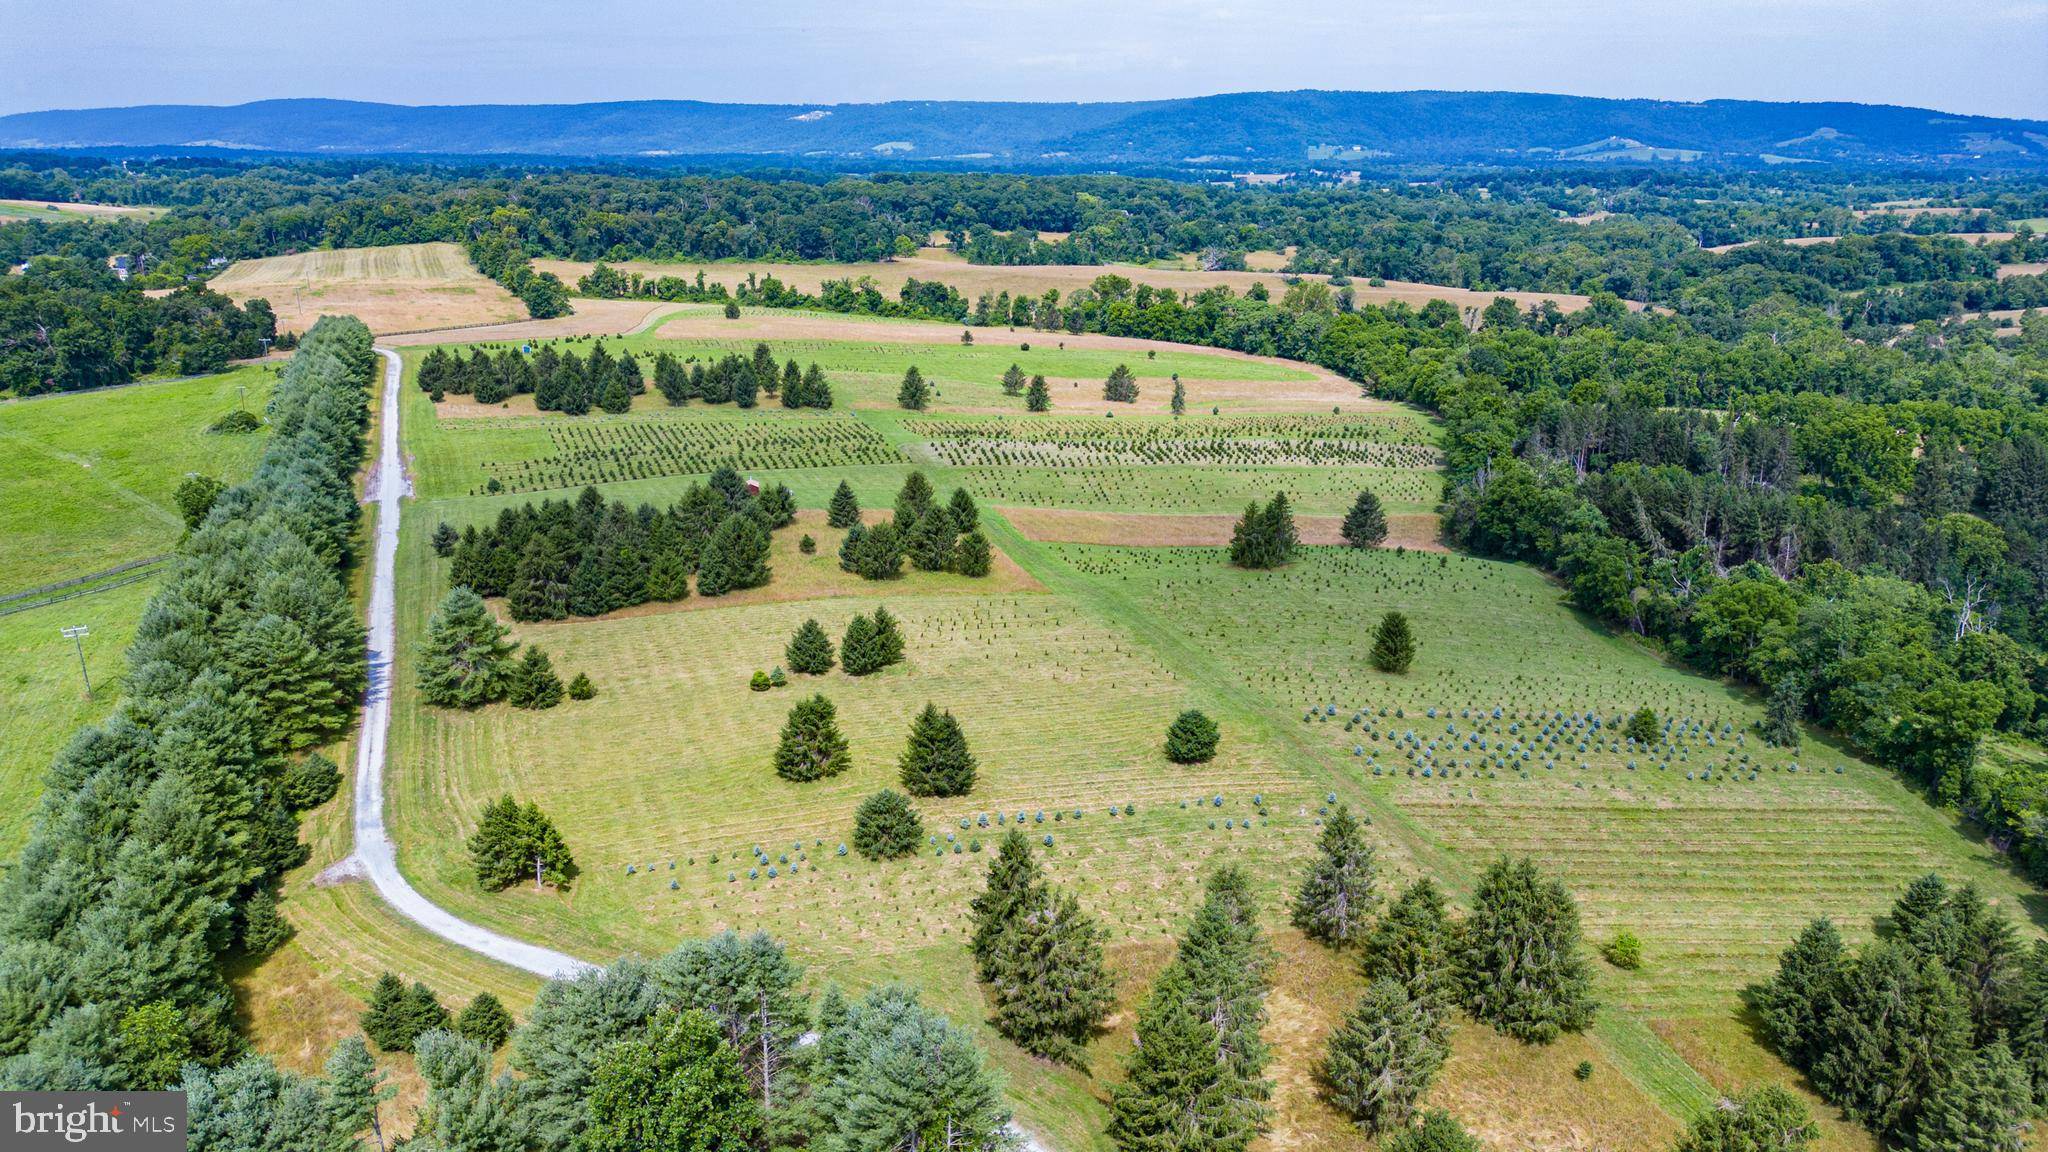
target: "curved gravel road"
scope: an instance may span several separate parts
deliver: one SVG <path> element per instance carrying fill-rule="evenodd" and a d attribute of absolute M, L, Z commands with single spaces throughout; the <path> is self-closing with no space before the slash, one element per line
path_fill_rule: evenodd
<path fill-rule="evenodd" d="M 395 560 L 402 499 L 411 495 L 399 441 L 401 360 L 392 350 L 378 349 L 386 364 L 379 450 L 369 484 L 369 496 L 378 508 L 369 612 L 369 677 L 362 715 L 354 794 L 354 852 L 350 872 L 368 878 L 385 901 L 399 913 L 440 938 L 509 965 L 548 978 L 568 978 L 595 967 L 566 954 L 508 937 L 462 920 L 423 897 L 401 874 L 383 816 L 383 782 L 390 717 L 390 692 L 395 642 Z"/>

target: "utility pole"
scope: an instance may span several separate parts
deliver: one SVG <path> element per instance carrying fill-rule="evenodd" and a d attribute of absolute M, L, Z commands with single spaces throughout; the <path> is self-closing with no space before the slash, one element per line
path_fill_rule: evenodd
<path fill-rule="evenodd" d="M 78 658 L 88 700 L 94 699 L 86 663 L 82 649 L 82 641 L 89 633 L 89 628 L 84 625 L 63 627 L 61 631 L 62 636 L 73 639 Z"/>

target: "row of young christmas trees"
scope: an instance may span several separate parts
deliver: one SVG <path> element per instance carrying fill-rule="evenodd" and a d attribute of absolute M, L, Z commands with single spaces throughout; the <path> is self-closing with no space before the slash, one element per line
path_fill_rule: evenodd
<path fill-rule="evenodd" d="M 532 394 L 537 409 L 581 416 L 595 409 L 616 415 L 630 410 L 633 397 L 647 392 L 647 379 L 631 351 L 615 358 L 600 341 L 585 358 L 547 342 L 529 356 L 508 348 L 495 354 L 474 348 L 467 359 L 436 346 L 423 360 L 415 380 L 437 403 L 447 395 L 469 395 L 480 404 L 496 404 L 516 395 Z M 716 361 L 684 361 L 664 350 L 653 361 L 653 384 L 670 406 L 684 406 L 693 400 L 754 408 L 763 395 L 787 408 L 832 408 L 832 390 L 816 362 L 802 370 L 793 358 L 779 366 L 768 344 L 758 342 L 749 359 L 730 352 Z"/>

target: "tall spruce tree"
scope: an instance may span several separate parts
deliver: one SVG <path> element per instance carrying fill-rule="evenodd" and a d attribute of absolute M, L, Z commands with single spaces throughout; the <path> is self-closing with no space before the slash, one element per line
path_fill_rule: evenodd
<path fill-rule="evenodd" d="M 953 517 L 947 509 L 935 505 L 926 511 L 909 529 L 906 539 L 906 547 L 914 567 L 921 571 L 936 572 L 949 571 L 953 565 L 957 530 Z"/>
<path fill-rule="evenodd" d="M 1340 1027 L 1331 1036 L 1320 1073 L 1338 1107 L 1369 1134 L 1406 1124 L 1449 1054 L 1439 1008 L 1430 1001 L 1416 998 L 1406 984 L 1384 977 L 1372 983 Z"/>
<path fill-rule="evenodd" d="M 487 804 L 467 845 L 478 881 L 487 890 L 499 890 L 532 877 L 538 887 L 543 881 L 563 887 L 574 868 L 573 861 L 560 835 L 536 804 L 519 805 L 509 794 Z"/>
<path fill-rule="evenodd" d="M 797 703 L 790 711 L 783 726 L 773 762 L 777 775 L 794 782 L 807 782 L 838 775 L 850 765 L 848 743 L 836 726 L 836 710 L 829 699 L 820 694 Z"/>
<path fill-rule="evenodd" d="M 1014 363 L 1004 373 L 1001 382 L 1004 395 L 1013 397 L 1022 395 L 1026 386 L 1026 375 L 1018 364 Z"/>
<path fill-rule="evenodd" d="M 446 707 L 472 708 L 504 698 L 512 680 L 511 654 L 516 646 L 505 639 L 508 630 L 497 622 L 481 597 L 466 587 L 457 586 L 449 591 L 430 620 L 427 636 L 421 647 L 419 678 L 421 695 L 428 703 Z"/>
<path fill-rule="evenodd" d="M 860 523 L 861 509 L 855 494 L 848 483 L 842 479 L 835 490 L 828 507 L 828 526 L 838 529 L 846 529 Z"/>
<path fill-rule="evenodd" d="M 1345 805 L 1339 805 L 1327 820 L 1320 837 L 1318 856 L 1311 864 L 1298 889 L 1292 911 L 1292 923 L 1311 938 L 1339 948 L 1362 940 L 1379 897 L 1375 891 L 1374 849 L 1364 836 L 1363 827 Z"/>
<path fill-rule="evenodd" d="M 1355 548 L 1367 548 L 1376 547 L 1385 541 L 1388 529 L 1386 518 L 1379 497 L 1369 490 L 1361 490 L 1342 523 L 1341 534 L 1346 543 Z"/>
<path fill-rule="evenodd" d="M 1019 913 L 997 942 L 990 985 L 994 1005 L 993 1024 L 1001 1034 L 1035 1056 L 1084 1067 L 1084 1047 L 1114 1005 L 1113 982 L 1104 968 L 1101 928 L 1081 910 L 1075 897 L 1069 892 L 1040 890 Z"/>
<path fill-rule="evenodd" d="M 1513 1038 L 1547 1044 L 1564 1031 L 1580 1032 L 1590 1025 L 1596 1008 L 1589 967 L 1582 953 L 1577 905 L 1561 882 L 1540 874 L 1531 858 L 1512 859 L 1504 856 L 1491 865 L 1475 890 L 1473 909 L 1464 924 L 1460 970 L 1464 1002 L 1474 1016 Z"/>
<path fill-rule="evenodd" d="M 964 795 L 972 790 L 976 775 L 976 761 L 970 752 L 962 728 L 949 711 L 942 712 L 929 702 L 912 723 L 906 748 L 899 760 L 900 779 L 907 792 L 917 797 L 947 797 Z"/>
<path fill-rule="evenodd" d="M 1370 658 L 1375 667 L 1386 674 L 1404 674 L 1412 664 L 1418 646 L 1406 616 L 1398 611 L 1389 611 L 1384 615 L 1376 628 Z"/>
<path fill-rule="evenodd" d="M 1049 387 L 1044 375 L 1033 375 L 1025 395 L 1026 408 L 1028 412 L 1041 413 L 1051 410 L 1051 403 Z"/>
<path fill-rule="evenodd" d="M 494 1051 L 503 1046 L 515 1025 L 511 1014 L 492 993 L 485 991 L 477 994 L 456 1018 L 456 1030 L 460 1035 L 481 1045 L 488 1051 Z"/>
<path fill-rule="evenodd" d="M 885 666 L 884 653 L 878 648 L 874 624 L 870 616 L 856 615 L 849 623 L 840 646 L 840 662 L 847 675 L 858 677 L 870 674 Z"/>
<path fill-rule="evenodd" d="M 1172 381 L 1173 386 L 1170 403 L 1171 414 L 1176 418 L 1183 416 L 1186 410 L 1186 388 L 1176 372 Z"/>
<path fill-rule="evenodd" d="M 593 1072 L 589 1098 L 590 1122 L 580 1146 L 590 1152 L 641 1152 L 648 1149 L 685 1149 L 691 1152 L 743 1152 L 755 1148 L 764 1120 L 735 1053 L 711 1019 L 700 1012 L 684 1011 L 653 1023 L 641 1036 L 630 1038 L 603 1051 Z"/>
<path fill-rule="evenodd" d="M 1808 1074 L 1819 1094 L 1886 1141 L 1905 1144 L 1912 1138 L 1938 1086 L 1970 1060 L 1972 1027 L 1964 999 L 1946 970 L 1932 958 L 1894 941 L 1879 941 L 1865 947 L 1843 973 L 1828 1004 Z"/>
<path fill-rule="evenodd" d="M 366 1009 L 360 1018 L 359 1023 L 364 1035 L 381 1050 L 388 1052 L 408 1049 L 412 1038 L 406 1034 L 407 1018 L 406 1012 L 407 988 L 396 974 L 387 971 L 382 973 L 373 987 Z"/>
<path fill-rule="evenodd" d="M 1449 974 L 1458 956 L 1457 927 L 1451 920 L 1445 894 L 1429 877 L 1420 878 L 1405 889 L 1367 933 L 1360 966 L 1369 979 L 1391 978 L 1404 983 L 1419 999 L 1446 1000 L 1451 992 Z"/>
<path fill-rule="evenodd" d="M 897 395 L 897 402 L 900 408 L 913 411 L 923 411 L 928 407 L 930 396 L 930 389 L 918 368 L 913 365 L 906 370 Z"/>
<path fill-rule="evenodd" d="M 1134 1049 L 1126 1061 L 1124 1081 L 1111 1087 L 1108 1136 L 1119 1152 L 1244 1152 L 1264 1126 L 1264 1098 L 1247 1088 L 1221 1057 L 1219 1035 L 1202 1014 L 1182 971 L 1171 965 L 1156 982 L 1136 1017 Z"/>
<path fill-rule="evenodd" d="M 977 530 L 970 530 L 961 537 L 954 547 L 952 559 L 952 571 L 960 575 L 973 578 L 987 577 L 992 569 L 992 548 L 986 537 Z"/>
<path fill-rule="evenodd" d="M 722 520 L 706 545 L 699 565 L 698 592 L 705 596 L 720 596 L 736 590 L 759 587 L 769 582 L 771 571 L 767 563 L 769 545 L 767 533 L 752 516 L 736 512 Z"/>
<path fill-rule="evenodd" d="M 973 898 L 970 905 L 972 924 L 970 948 L 975 960 L 979 979 L 987 983 L 995 978 L 994 960 L 1006 932 L 1041 893 L 1044 887 L 1043 875 L 1027 839 L 1019 829 L 1012 827 L 1005 835 L 990 865 L 984 890 Z"/>
<path fill-rule="evenodd" d="M 824 675 L 834 667 L 835 657 L 832 641 L 814 618 L 808 618 L 798 629 L 785 648 L 785 663 L 792 672 L 811 675 Z"/>
<path fill-rule="evenodd" d="M 1165 752 L 1168 759 L 1181 764 L 1204 763 L 1213 758 L 1220 742 L 1220 730 L 1217 723 L 1198 710 L 1191 709 L 1181 712 L 1169 727 L 1166 735 Z"/>
<path fill-rule="evenodd" d="M 2037 1112 L 2028 1077 L 2003 1042 L 1992 1043 L 1946 1069 L 1927 1095 L 1906 1145 L 1915 1152 L 2020 1152 L 2028 1146 L 2029 1118 Z"/>
<path fill-rule="evenodd" d="M 932 509 L 936 501 L 935 492 L 930 482 L 921 471 L 913 470 L 906 478 L 895 498 L 893 508 L 894 519 L 900 530 L 906 531 Z"/>
<path fill-rule="evenodd" d="M 1832 922 L 1824 918 L 1811 922 L 1781 956 L 1778 971 L 1769 982 L 1749 988 L 1745 997 L 1758 1015 L 1764 1035 L 1779 1054 L 1796 1067 L 1808 1067 L 1815 1056 L 1822 1025 L 1849 959 L 1842 937 Z"/>
<path fill-rule="evenodd" d="M 810 1023 L 809 1005 L 799 986 L 803 969 L 789 959 L 781 944 L 760 931 L 743 937 L 729 930 L 706 940 L 687 940 L 654 965 L 649 977 L 665 1002 L 679 1009 L 703 1012 L 714 1021 L 735 1053 L 764 1115 L 769 1118 L 769 1137 L 786 1136 L 790 1127 L 801 1122 L 799 1105 L 803 1084 L 802 1038 Z"/>
<path fill-rule="evenodd" d="M 1672 1152 L 1803 1152 L 1820 1134 L 1804 1102 L 1780 1085 L 1768 1084 L 1747 1090 L 1696 1117 Z"/>
<path fill-rule="evenodd" d="M 884 607 L 878 606 L 872 615 L 875 637 L 874 644 L 882 666 L 888 666 L 901 662 L 905 654 L 905 638 L 894 616 Z"/>
<path fill-rule="evenodd" d="M 979 509 L 971 494 L 964 488 L 955 488 L 949 498 L 947 507 L 957 532 L 962 533 L 972 532 L 979 527 Z"/>
<path fill-rule="evenodd" d="M 507 700 L 515 707 L 533 710 L 544 710 L 560 705 L 564 695 L 563 684 L 553 669 L 550 657 L 539 647 L 528 646 L 515 667 Z"/>

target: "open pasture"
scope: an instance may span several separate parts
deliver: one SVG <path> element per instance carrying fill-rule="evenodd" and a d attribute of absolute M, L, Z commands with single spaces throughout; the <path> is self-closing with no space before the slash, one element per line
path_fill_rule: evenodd
<path fill-rule="evenodd" d="M 0 199 L 0 224 L 21 220 L 36 219 L 110 219 L 124 217 L 140 219 L 153 219 L 168 210 L 161 207 L 15 199 Z"/>
<path fill-rule="evenodd" d="M 1604 1000 L 1652 1016 L 1734 1012 L 1739 988 L 1766 972 L 1785 943 L 1813 916 L 1833 915 L 1851 937 L 1860 936 L 1910 879 L 1929 870 L 1975 881 L 2023 923 L 2031 914 L 2024 883 L 1889 774 L 1813 738 L 1797 751 L 1770 748 L 1755 733 L 1760 700 L 1665 663 L 1635 644 L 1584 625 L 1544 576 L 1522 567 L 1461 556 L 1311 548 L 1290 567 L 1264 574 L 1233 571 L 1208 550 L 1061 547 L 1056 551 L 1081 571 L 1116 579 L 1145 611 L 1181 622 L 1198 645 L 1230 654 L 1233 674 L 1349 765 L 1351 778 L 1413 820 L 1450 855 L 1477 865 L 1499 851 L 1528 852 L 1560 872 L 1581 902 L 1589 937 L 1596 943 L 1625 927 L 1642 937 L 1648 960 L 1636 974 L 1600 966 Z M 1377 672 L 1367 659 L 1372 627 L 1391 608 L 1408 614 L 1421 644 L 1415 666 L 1400 677 Z M 1617 726 L 1644 705 L 1654 709 L 1666 731 L 1649 746 L 1630 746 Z"/>
<path fill-rule="evenodd" d="M 248 475 L 261 451 L 265 433 L 227 434 L 208 432 L 208 427 L 239 406 L 260 415 L 275 382 L 274 369 L 256 365 L 202 378 L 144 383 L 100 391 L 0 402 L 0 540 L 0 595 L 93 573 L 122 563 L 169 552 L 184 528 L 172 494 L 190 472 L 204 473 L 231 482 Z"/>
<path fill-rule="evenodd" d="M 322 314 L 354 314 L 379 333 L 456 325 L 511 321 L 525 317 L 525 307 L 507 291 L 475 270 L 459 244 L 425 243 L 356 249 L 325 249 L 237 262 L 212 279 L 208 286 L 239 301 L 262 297 L 270 302 L 281 330 L 305 331 Z"/>

